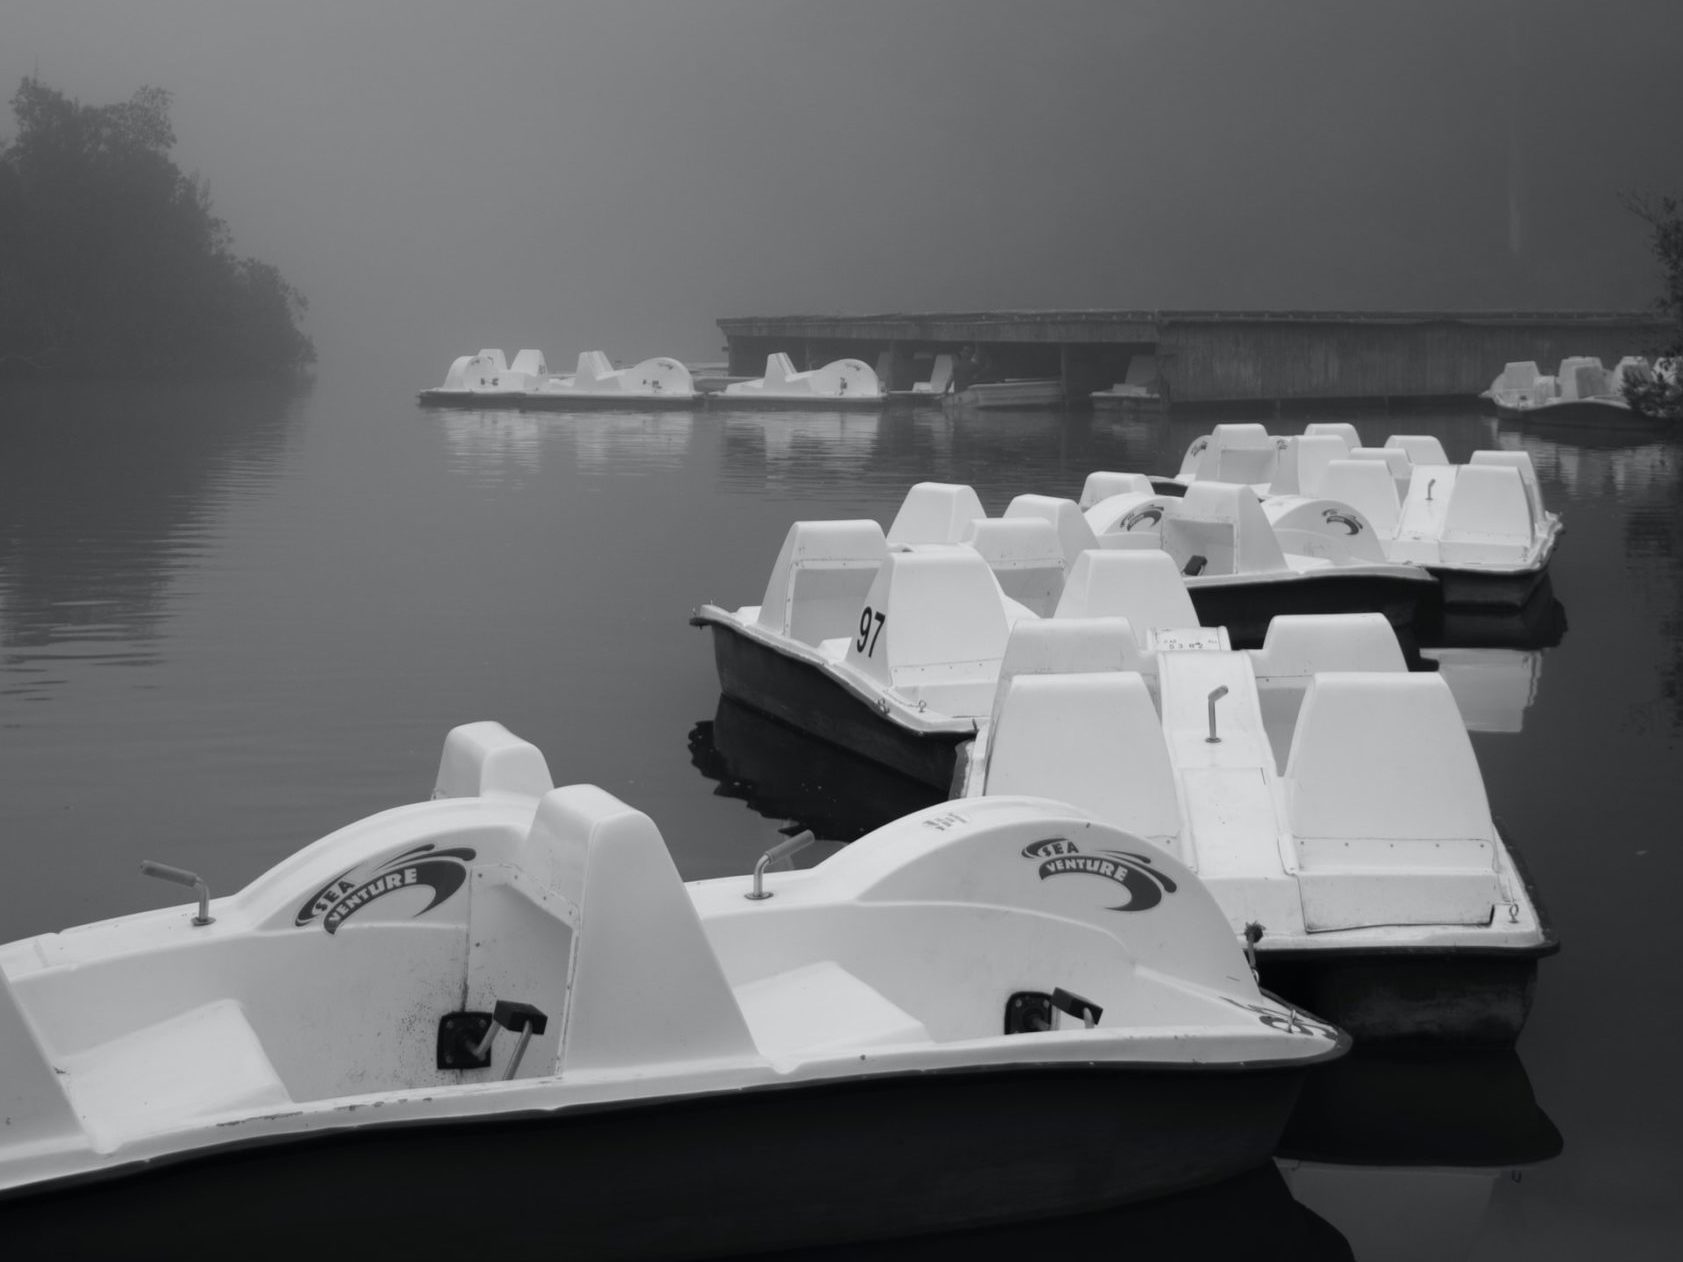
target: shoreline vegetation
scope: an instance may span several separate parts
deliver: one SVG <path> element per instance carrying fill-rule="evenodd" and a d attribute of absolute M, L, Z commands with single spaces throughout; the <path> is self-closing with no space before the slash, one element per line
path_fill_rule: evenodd
<path fill-rule="evenodd" d="M 168 156 L 175 143 L 166 90 L 144 86 L 123 104 L 86 106 L 32 78 L 25 78 L 11 101 L 17 134 L 0 144 L 0 379 L 60 377 L 222 379 L 297 378 L 316 360 L 314 346 L 298 325 L 308 304 L 273 265 L 234 253 L 230 229 L 213 211 L 206 181 L 182 172 Z"/>

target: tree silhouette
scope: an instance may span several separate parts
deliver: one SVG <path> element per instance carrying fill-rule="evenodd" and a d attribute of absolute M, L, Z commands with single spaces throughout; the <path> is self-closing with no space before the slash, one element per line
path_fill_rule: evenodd
<path fill-rule="evenodd" d="M 1638 413 L 1683 420 L 1683 204 L 1675 197 L 1625 196 L 1624 206 L 1650 226 L 1650 245 L 1661 272 L 1662 292 L 1655 305 L 1673 324 L 1666 345 L 1657 349 L 1657 358 L 1669 371 L 1627 381 L 1623 389 L 1627 400 Z"/>
<path fill-rule="evenodd" d="M 11 100 L 18 134 L 0 149 L 0 374 L 102 376 L 171 374 L 213 378 L 294 374 L 315 360 L 314 346 L 297 326 L 306 301 L 271 265 L 233 253 L 228 226 L 214 214 L 205 182 L 182 173 L 168 155 L 175 142 L 166 90 L 145 86 L 125 103 L 87 107 L 28 77 Z"/>

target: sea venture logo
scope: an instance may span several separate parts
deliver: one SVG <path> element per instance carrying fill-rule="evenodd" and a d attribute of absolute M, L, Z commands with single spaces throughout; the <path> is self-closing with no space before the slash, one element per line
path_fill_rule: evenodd
<path fill-rule="evenodd" d="M 430 843 L 394 856 L 379 865 L 372 873 L 359 877 L 357 868 L 347 870 L 304 903 L 295 917 L 295 925 L 305 926 L 319 919 L 328 934 L 334 934 L 343 922 L 374 901 L 400 889 L 424 887 L 431 891 L 431 899 L 415 915 L 424 914 L 449 898 L 466 882 L 469 864 L 477 854 L 472 848 L 435 849 Z"/>
<path fill-rule="evenodd" d="M 1134 912 L 1147 910 L 1158 905 L 1165 893 L 1174 893 L 1177 887 L 1172 878 L 1154 869 L 1149 856 L 1114 850 L 1102 850 L 1084 853 L 1067 838 L 1055 837 L 1033 842 L 1022 850 L 1023 857 L 1038 861 L 1038 874 L 1041 881 L 1053 876 L 1072 875 L 1096 876 L 1122 886 L 1130 896 L 1126 903 L 1114 906 L 1110 910 Z"/>

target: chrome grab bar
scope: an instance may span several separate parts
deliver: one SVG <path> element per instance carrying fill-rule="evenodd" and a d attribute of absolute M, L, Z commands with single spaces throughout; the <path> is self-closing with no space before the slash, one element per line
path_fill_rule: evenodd
<path fill-rule="evenodd" d="M 1217 733 L 1216 710 L 1216 702 L 1229 693 L 1228 685 L 1220 685 L 1208 694 L 1208 719 L 1209 733 L 1205 743 L 1220 743 L 1221 739 Z"/>
<path fill-rule="evenodd" d="M 143 875 L 164 880 L 194 889 L 198 897 L 198 911 L 191 923 L 196 927 L 208 926 L 215 919 L 209 915 L 209 889 L 204 879 L 192 872 L 150 860 L 141 860 L 140 870 Z"/>
<path fill-rule="evenodd" d="M 749 899 L 757 901 L 769 898 L 773 895 L 763 889 L 763 876 L 770 864 L 792 856 L 817 839 L 810 829 L 788 838 L 769 849 L 758 860 L 754 869 L 752 890 L 744 896 Z"/>

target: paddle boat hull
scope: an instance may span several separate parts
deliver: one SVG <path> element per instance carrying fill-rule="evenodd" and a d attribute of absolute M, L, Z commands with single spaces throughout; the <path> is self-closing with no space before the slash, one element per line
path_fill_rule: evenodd
<path fill-rule="evenodd" d="M 946 794 L 952 789 L 961 745 L 974 735 L 975 723 L 967 721 L 913 728 L 894 721 L 810 655 L 797 656 L 740 626 L 726 611 L 704 605 L 690 620 L 691 625 L 711 630 L 721 693 L 726 697 L 827 742 L 896 771 Z"/>
<path fill-rule="evenodd" d="M 489 1120 L 361 1126 L 303 1140 L 224 1144 L 190 1156 L 0 1197 L 0 1235 L 20 1257 L 134 1257 L 147 1246 L 174 1257 L 191 1241 L 257 1240 L 268 1255 L 307 1256 L 325 1240 L 363 1241 L 388 1257 L 412 1248 L 420 1256 L 473 1255 L 493 1239 L 503 1248 L 540 1248 L 564 1230 L 568 1252 L 580 1257 L 687 1257 L 828 1244 L 1099 1210 L 1230 1177 L 1267 1162 L 1289 1118 L 1308 1066 L 1240 1072 L 1201 1067 L 1050 1066 L 950 1074 L 919 1074 L 819 1087 L 765 1088 Z"/>
<path fill-rule="evenodd" d="M 962 390 L 942 395 L 942 405 L 950 410 L 972 410 L 1046 408 L 1061 406 L 1066 399 L 1063 384 L 1057 379 L 1020 379 L 973 384 Z"/>
<path fill-rule="evenodd" d="M 1401 637 L 1408 639 L 1425 611 L 1439 598 L 1439 588 L 1428 573 L 1403 567 L 1381 566 L 1368 573 L 1355 566 L 1277 576 L 1219 576 L 1211 579 L 1189 578 L 1186 587 L 1201 624 L 1226 628 L 1233 647 L 1261 647 L 1272 619 L 1285 615 L 1376 612 L 1384 615 Z"/>
<path fill-rule="evenodd" d="M 700 398 L 688 368 L 674 358 L 660 357 L 645 360 L 628 369 L 615 369 L 602 351 L 581 352 L 574 374 L 551 375 L 540 351 L 521 350 L 511 365 L 505 363 L 501 350 L 487 349 L 472 357 L 461 357 L 453 363 L 443 387 L 423 391 L 417 396 L 421 406 L 471 409 L 504 408 L 545 411 L 674 409 L 696 407 Z"/>

